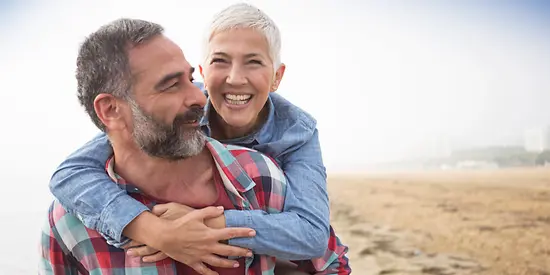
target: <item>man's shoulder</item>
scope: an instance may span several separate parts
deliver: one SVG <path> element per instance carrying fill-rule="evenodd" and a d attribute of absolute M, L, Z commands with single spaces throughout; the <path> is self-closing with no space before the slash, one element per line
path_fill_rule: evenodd
<path fill-rule="evenodd" d="M 216 157 L 218 164 L 225 167 L 224 172 L 234 174 L 235 179 L 239 177 L 239 172 L 243 172 L 252 179 L 271 179 L 286 185 L 286 179 L 283 172 L 274 159 L 254 149 L 230 144 L 223 144 L 210 138 L 210 146 L 219 154 Z M 224 148 L 220 148 L 221 145 Z"/>
<path fill-rule="evenodd" d="M 234 158 L 236 163 L 235 167 L 241 168 L 239 169 L 229 169 L 239 185 L 243 187 L 242 191 L 246 191 L 253 190 L 257 198 L 262 198 L 257 201 L 266 211 L 276 213 L 282 210 L 286 193 L 287 185 L 287 181 L 283 171 L 272 158 L 256 150 L 234 145 L 225 145 L 227 149 Z"/>
<path fill-rule="evenodd" d="M 86 228 L 82 222 L 74 215 L 70 213 L 56 200 L 51 205 L 48 214 L 48 218 L 46 222 L 50 229 L 50 234 L 60 242 L 64 244 L 70 250 L 87 239 L 98 238 L 102 238 L 100 234 L 93 230 Z"/>
<path fill-rule="evenodd" d="M 249 176 L 254 177 L 266 177 L 268 176 L 278 178 L 282 176 L 283 172 L 273 158 L 258 151 L 254 149 L 249 148 L 236 145 L 232 145 L 228 144 L 226 148 L 240 165 L 246 171 Z"/>

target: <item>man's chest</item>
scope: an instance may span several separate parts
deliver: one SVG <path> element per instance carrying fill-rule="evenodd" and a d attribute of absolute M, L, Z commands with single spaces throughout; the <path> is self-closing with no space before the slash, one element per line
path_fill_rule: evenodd
<path fill-rule="evenodd" d="M 189 185 L 183 184 L 174 186 L 163 191 L 162 196 L 151 196 L 141 192 L 136 192 L 130 193 L 131 196 L 145 204 L 150 208 L 157 204 L 161 204 L 171 202 L 182 204 L 194 208 L 203 208 L 209 206 L 219 206 L 221 201 L 225 202 L 223 206 L 227 209 L 234 208 L 232 205 L 227 205 L 227 202 L 231 202 L 225 189 L 224 184 L 219 174 L 210 174 L 197 179 L 194 183 Z"/>

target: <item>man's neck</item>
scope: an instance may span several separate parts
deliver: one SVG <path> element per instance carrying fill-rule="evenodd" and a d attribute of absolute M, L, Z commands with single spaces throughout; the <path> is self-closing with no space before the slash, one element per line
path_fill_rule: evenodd
<path fill-rule="evenodd" d="M 191 157 L 183 160 L 173 161 L 149 156 L 137 148 L 118 148 L 114 143 L 113 146 L 115 161 L 115 172 L 126 181 L 137 187 L 144 193 L 159 199 L 166 199 L 171 191 L 175 189 L 181 190 L 182 189 L 191 188 L 195 185 L 204 183 L 201 179 L 205 172 L 213 169 L 213 165 L 212 156 L 209 150 L 205 146 L 202 152 L 196 156 Z"/>

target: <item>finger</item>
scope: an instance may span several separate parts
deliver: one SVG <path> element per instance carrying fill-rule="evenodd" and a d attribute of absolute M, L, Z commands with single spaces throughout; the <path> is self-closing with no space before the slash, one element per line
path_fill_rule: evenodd
<path fill-rule="evenodd" d="M 199 263 L 192 264 L 190 267 L 192 268 L 200 274 L 203 275 L 219 275 L 218 273 L 213 271 L 205 266 L 202 262 L 197 262 Z"/>
<path fill-rule="evenodd" d="M 163 215 L 170 207 L 170 203 L 166 203 L 168 204 L 158 204 L 153 207 L 151 211 L 154 215 L 159 216 Z"/>
<path fill-rule="evenodd" d="M 193 211 L 187 215 L 191 215 L 192 219 L 198 219 L 203 220 L 218 217 L 224 213 L 223 210 L 224 210 L 222 206 L 214 207 L 215 206 L 210 206 L 197 210 Z"/>
<path fill-rule="evenodd" d="M 163 260 L 169 257 L 164 253 L 163 252 L 159 252 L 152 255 L 148 256 L 142 258 L 143 262 L 155 262 Z"/>
<path fill-rule="evenodd" d="M 158 252 L 159 252 L 159 250 L 152 248 L 148 246 L 142 246 L 140 247 L 132 248 L 127 251 L 128 255 L 133 256 L 140 256 L 140 257 L 152 255 Z"/>
<path fill-rule="evenodd" d="M 245 228 L 235 227 L 234 228 L 212 229 L 211 237 L 216 241 L 233 239 L 234 238 L 245 238 L 254 237 L 256 234 L 255 230 L 249 228 Z"/>
<path fill-rule="evenodd" d="M 234 260 L 225 259 L 215 255 L 210 254 L 205 256 L 201 259 L 203 262 L 208 264 L 212 266 L 226 268 L 235 268 L 239 266 L 238 262 Z"/>
<path fill-rule="evenodd" d="M 223 244 L 219 244 L 213 245 L 209 250 L 211 253 L 223 256 L 232 256 L 247 257 L 251 257 L 253 253 L 249 250 L 245 248 Z"/>

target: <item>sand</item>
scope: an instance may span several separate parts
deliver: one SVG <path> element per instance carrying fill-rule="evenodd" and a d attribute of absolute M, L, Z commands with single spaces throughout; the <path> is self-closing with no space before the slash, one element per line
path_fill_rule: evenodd
<path fill-rule="evenodd" d="M 486 171 L 455 171 L 400 174 L 382 174 L 363 176 L 329 176 L 329 189 L 332 207 L 332 223 L 337 233 L 350 248 L 349 255 L 354 274 L 503 274 L 550 274 L 550 169 L 535 168 Z"/>

